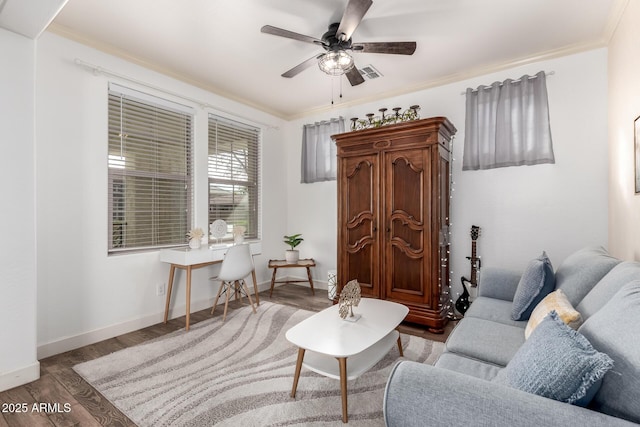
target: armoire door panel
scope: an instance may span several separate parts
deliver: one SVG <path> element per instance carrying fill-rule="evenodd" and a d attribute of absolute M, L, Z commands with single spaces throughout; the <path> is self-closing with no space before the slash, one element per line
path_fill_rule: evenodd
<path fill-rule="evenodd" d="M 385 194 L 385 217 L 389 219 L 387 238 L 384 245 L 385 257 L 385 289 L 387 297 L 422 303 L 431 300 L 425 287 L 425 232 L 429 233 L 428 224 L 425 229 L 425 191 L 428 183 L 429 163 L 424 149 L 393 151 L 385 153 L 384 168 L 386 189 Z"/>
<path fill-rule="evenodd" d="M 342 204 L 341 208 L 344 216 L 341 244 L 345 252 L 345 256 L 339 270 L 339 280 L 342 285 L 353 279 L 357 279 L 364 295 L 379 295 L 378 285 L 379 281 L 376 267 L 378 263 L 377 236 L 377 213 L 378 205 L 377 188 L 378 184 L 377 171 L 377 155 L 346 159 L 342 164 L 345 179 Z"/>

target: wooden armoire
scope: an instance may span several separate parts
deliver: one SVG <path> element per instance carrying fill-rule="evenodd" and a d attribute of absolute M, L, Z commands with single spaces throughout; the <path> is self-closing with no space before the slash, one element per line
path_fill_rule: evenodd
<path fill-rule="evenodd" d="M 348 281 L 358 279 L 363 296 L 379 298 L 402 303 L 410 309 L 406 320 L 427 326 L 431 332 L 443 332 L 451 300 L 449 293 L 449 244 L 450 158 L 451 140 L 457 129 L 445 117 L 435 117 L 345 133 L 332 136 L 337 145 L 338 161 L 338 294 Z"/>

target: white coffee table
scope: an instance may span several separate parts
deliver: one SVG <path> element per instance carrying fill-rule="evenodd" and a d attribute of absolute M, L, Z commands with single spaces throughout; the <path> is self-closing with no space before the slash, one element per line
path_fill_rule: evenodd
<path fill-rule="evenodd" d="M 401 304 L 377 299 L 363 298 L 353 312 L 362 315 L 357 322 L 350 322 L 339 318 L 338 305 L 334 305 L 304 320 L 287 331 L 286 339 L 299 348 L 291 395 L 294 399 L 302 366 L 321 375 L 340 380 L 341 385 L 343 422 L 348 422 L 347 405 L 347 380 L 355 379 L 372 367 L 385 356 L 396 342 L 401 356 L 403 355 L 399 332 L 396 329 L 408 313 L 408 308 Z"/>

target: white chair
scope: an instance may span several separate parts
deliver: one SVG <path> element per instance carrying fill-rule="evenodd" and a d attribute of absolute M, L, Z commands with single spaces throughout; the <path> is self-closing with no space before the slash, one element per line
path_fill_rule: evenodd
<path fill-rule="evenodd" d="M 247 297 L 251 305 L 253 312 L 257 313 L 244 279 L 254 271 L 253 259 L 250 250 L 249 244 L 238 244 L 230 247 L 224 257 L 218 276 L 211 279 L 221 281 L 220 286 L 210 314 L 213 314 L 221 294 L 225 292 L 225 304 L 223 318 L 223 322 L 225 321 L 231 292 L 233 291 L 237 300 L 239 295 L 241 300 L 243 294 Z"/>

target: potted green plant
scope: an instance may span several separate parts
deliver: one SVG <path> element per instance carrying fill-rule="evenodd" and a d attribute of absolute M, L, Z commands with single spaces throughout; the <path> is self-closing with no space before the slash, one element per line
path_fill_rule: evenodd
<path fill-rule="evenodd" d="M 285 260 L 289 263 L 297 263 L 299 259 L 299 251 L 295 249 L 304 239 L 301 236 L 301 234 L 295 234 L 290 236 L 284 235 L 284 243 L 288 245 L 291 248 L 285 252 Z"/>

